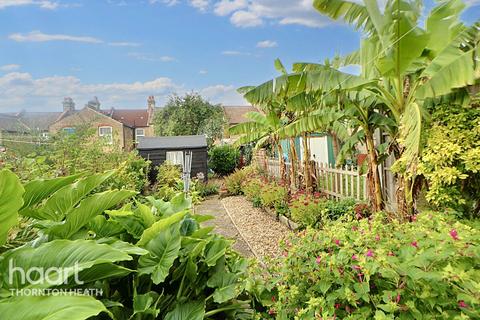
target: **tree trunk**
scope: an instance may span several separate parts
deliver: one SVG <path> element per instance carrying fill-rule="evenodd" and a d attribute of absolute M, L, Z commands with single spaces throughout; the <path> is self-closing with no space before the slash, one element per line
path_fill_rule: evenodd
<path fill-rule="evenodd" d="M 337 159 L 340 151 L 340 142 L 338 137 L 335 132 L 331 131 L 328 133 L 331 135 L 332 139 L 333 148 L 335 160 Z"/>
<path fill-rule="evenodd" d="M 310 166 L 310 153 L 308 141 L 308 133 L 303 133 L 302 136 L 303 150 L 303 154 L 304 176 L 304 180 L 306 193 L 311 193 L 312 189 L 312 182 Z"/>
<path fill-rule="evenodd" d="M 290 186 L 291 190 L 296 190 L 297 188 L 297 167 L 298 157 L 296 151 L 295 144 L 295 140 L 294 138 L 290 138 L 290 161 L 291 165 L 290 170 Z"/>
<path fill-rule="evenodd" d="M 368 174 L 367 172 L 368 188 L 369 198 L 372 205 L 374 211 L 377 212 L 383 210 L 384 206 L 381 185 L 381 183 L 378 165 L 378 156 L 376 150 L 372 132 L 365 130 L 365 136 L 368 155 Z"/>
<path fill-rule="evenodd" d="M 286 168 L 284 156 L 283 152 L 283 148 L 281 144 L 281 142 L 277 142 L 277 146 L 279 159 L 280 169 L 280 180 L 283 182 L 287 181 L 286 180 Z"/>

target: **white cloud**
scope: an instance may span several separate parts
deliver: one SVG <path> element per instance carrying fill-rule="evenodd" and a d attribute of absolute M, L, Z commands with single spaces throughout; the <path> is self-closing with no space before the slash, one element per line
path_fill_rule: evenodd
<path fill-rule="evenodd" d="M 169 95 L 175 92 L 181 95 L 192 90 L 182 85 L 176 84 L 171 78 L 161 77 L 150 81 L 123 83 L 104 83 L 94 84 L 82 82 L 79 78 L 72 76 L 54 76 L 42 78 L 35 78 L 29 73 L 12 72 L 0 77 L 0 112 L 10 112 L 24 109 L 28 111 L 60 111 L 62 107 L 61 102 L 65 96 L 73 97 L 79 109 L 94 96 L 98 96 L 103 108 L 118 107 L 136 108 L 145 107 L 146 96 L 155 95 L 159 106 L 166 101 Z M 231 104 L 246 104 L 242 96 L 236 92 L 236 86 L 219 84 L 199 89 L 199 93 L 214 103 Z"/>
<path fill-rule="evenodd" d="M 251 53 L 238 51 L 232 50 L 226 50 L 221 52 L 222 55 L 233 56 L 247 56 L 251 55 Z"/>
<path fill-rule="evenodd" d="M 219 15 L 220 16 L 225 16 L 230 14 L 233 12 L 247 7 L 248 3 L 247 4 L 247 0 L 221 0 L 215 4 L 215 8 L 214 10 L 215 14 Z"/>
<path fill-rule="evenodd" d="M 76 102 L 78 106 L 82 106 L 93 96 L 98 96 L 102 104 L 105 108 L 116 106 L 138 107 L 144 105 L 144 101 L 148 95 L 164 96 L 165 97 L 175 91 L 182 90 L 182 86 L 175 84 L 171 79 L 163 77 L 144 82 L 90 84 L 84 83 L 79 79 L 73 76 L 55 76 L 35 79 L 28 73 L 23 73 L 13 72 L 0 77 L 0 110 L 4 112 L 18 110 L 23 108 L 31 111 L 36 110 L 40 111 L 55 110 L 61 110 L 61 102 L 64 96 L 71 96 Z"/>
<path fill-rule="evenodd" d="M 208 74 L 208 71 L 206 70 L 200 70 L 199 73 L 200 75 L 204 75 Z"/>
<path fill-rule="evenodd" d="M 20 68 L 20 65 L 16 64 L 8 64 L 6 65 L 0 66 L 0 71 L 6 72 L 10 72 L 16 70 Z"/>
<path fill-rule="evenodd" d="M 209 4 L 209 0 L 190 0 L 190 5 L 196 8 L 202 12 L 205 12 L 207 9 L 210 3 Z"/>
<path fill-rule="evenodd" d="M 220 103 L 224 105 L 246 105 L 248 104 L 244 98 L 238 93 L 235 86 L 231 85 L 223 85 L 219 84 L 221 85 L 216 85 L 207 87 L 200 90 L 199 93 L 213 103 Z"/>
<path fill-rule="evenodd" d="M 99 43 L 103 43 L 103 41 L 99 39 L 93 37 L 85 36 L 76 36 L 60 34 L 46 34 L 39 31 L 33 31 L 26 34 L 16 33 L 9 35 L 9 39 L 19 42 L 37 42 L 60 41 L 67 41 L 89 43 L 93 43 L 97 44 Z"/>
<path fill-rule="evenodd" d="M 141 46 L 141 44 L 132 42 L 110 42 L 109 44 L 110 46 L 125 47 L 136 47 Z"/>
<path fill-rule="evenodd" d="M 44 9 L 48 9 L 52 10 L 57 8 L 59 6 L 58 2 L 53 1 L 41 0 L 1 0 L 0 3 L 0 9 L 16 6 L 21 6 L 34 5 Z"/>
<path fill-rule="evenodd" d="M 131 52 L 127 55 L 138 60 L 148 61 L 153 62 L 172 62 L 177 60 L 173 57 L 166 55 L 160 56 L 149 54 L 137 52 Z"/>
<path fill-rule="evenodd" d="M 266 41 L 261 41 L 257 43 L 257 47 L 260 48 L 271 48 L 278 47 L 278 43 L 276 41 L 270 40 L 264 40 Z"/>
<path fill-rule="evenodd" d="M 149 0 L 150 5 L 151 4 L 162 3 L 168 5 L 166 6 L 171 6 L 175 5 L 179 3 L 179 0 Z"/>
<path fill-rule="evenodd" d="M 248 27 L 252 27 L 259 26 L 263 24 L 263 20 L 254 12 L 250 11 L 241 10 L 239 11 L 234 12 L 230 18 L 231 23 L 236 26 L 244 28 Z"/>

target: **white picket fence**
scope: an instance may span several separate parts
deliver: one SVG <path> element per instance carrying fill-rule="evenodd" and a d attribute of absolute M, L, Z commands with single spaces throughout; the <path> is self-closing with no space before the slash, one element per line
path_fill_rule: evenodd
<path fill-rule="evenodd" d="M 367 200 L 367 180 L 365 174 L 361 174 L 357 168 L 353 166 L 345 166 L 335 167 L 330 164 L 316 162 L 314 173 L 315 181 L 318 191 L 322 192 L 334 199 L 339 199 L 350 198 L 360 200 Z M 268 158 L 263 161 L 269 175 L 276 178 L 280 178 L 281 174 L 280 163 L 278 159 Z M 286 174 L 290 175 L 290 163 L 286 162 Z"/>

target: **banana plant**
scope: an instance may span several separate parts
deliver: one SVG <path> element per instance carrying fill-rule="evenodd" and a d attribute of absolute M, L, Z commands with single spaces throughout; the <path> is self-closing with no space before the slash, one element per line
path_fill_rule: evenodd
<path fill-rule="evenodd" d="M 475 65 L 476 51 L 478 44 L 478 27 L 467 27 L 459 19 L 465 4 L 459 0 L 442 1 L 427 14 L 424 28 L 420 26 L 421 6 L 422 2 L 417 1 L 395 0 L 387 1 L 384 8 L 380 8 L 376 0 L 364 0 L 363 3 L 340 0 L 314 0 L 314 6 L 319 12 L 336 20 L 343 20 L 365 34 L 358 52 L 362 73 L 359 77 L 349 75 L 349 79 L 365 79 L 373 82 L 367 87 L 388 110 L 390 118 L 395 122 L 398 129 L 394 151 L 401 174 L 398 178 L 397 205 L 401 214 L 408 215 L 414 208 L 416 166 L 422 145 L 422 134 L 425 124 L 425 113 L 423 105 L 426 100 L 446 95 L 459 88 L 471 85 L 475 82 L 475 71 L 479 67 Z M 310 75 L 320 80 L 322 76 Z"/>

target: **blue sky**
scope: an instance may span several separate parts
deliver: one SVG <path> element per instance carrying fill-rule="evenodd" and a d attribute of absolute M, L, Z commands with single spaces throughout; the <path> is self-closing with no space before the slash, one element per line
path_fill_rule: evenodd
<path fill-rule="evenodd" d="M 0 112 L 24 109 L 32 111 L 60 110 L 63 97 L 70 95 L 81 108 L 92 96 L 98 96 L 103 108 L 118 107 L 145 107 L 147 95 L 155 95 L 160 106 L 173 91 L 181 94 L 193 90 L 199 92 L 214 103 L 233 104 L 244 104 L 243 100 L 236 92 L 236 88 L 246 85 L 258 84 L 274 76 L 273 60 L 278 57 L 287 65 L 297 61 L 320 61 L 335 54 L 347 54 L 358 47 L 359 35 L 349 27 L 332 21 L 316 13 L 311 6 L 312 0 L 54 0 L 0 0 Z M 469 23 L 480 19 L 480 1 L 470 0 L 471 5 L 462 18 Z"/>

